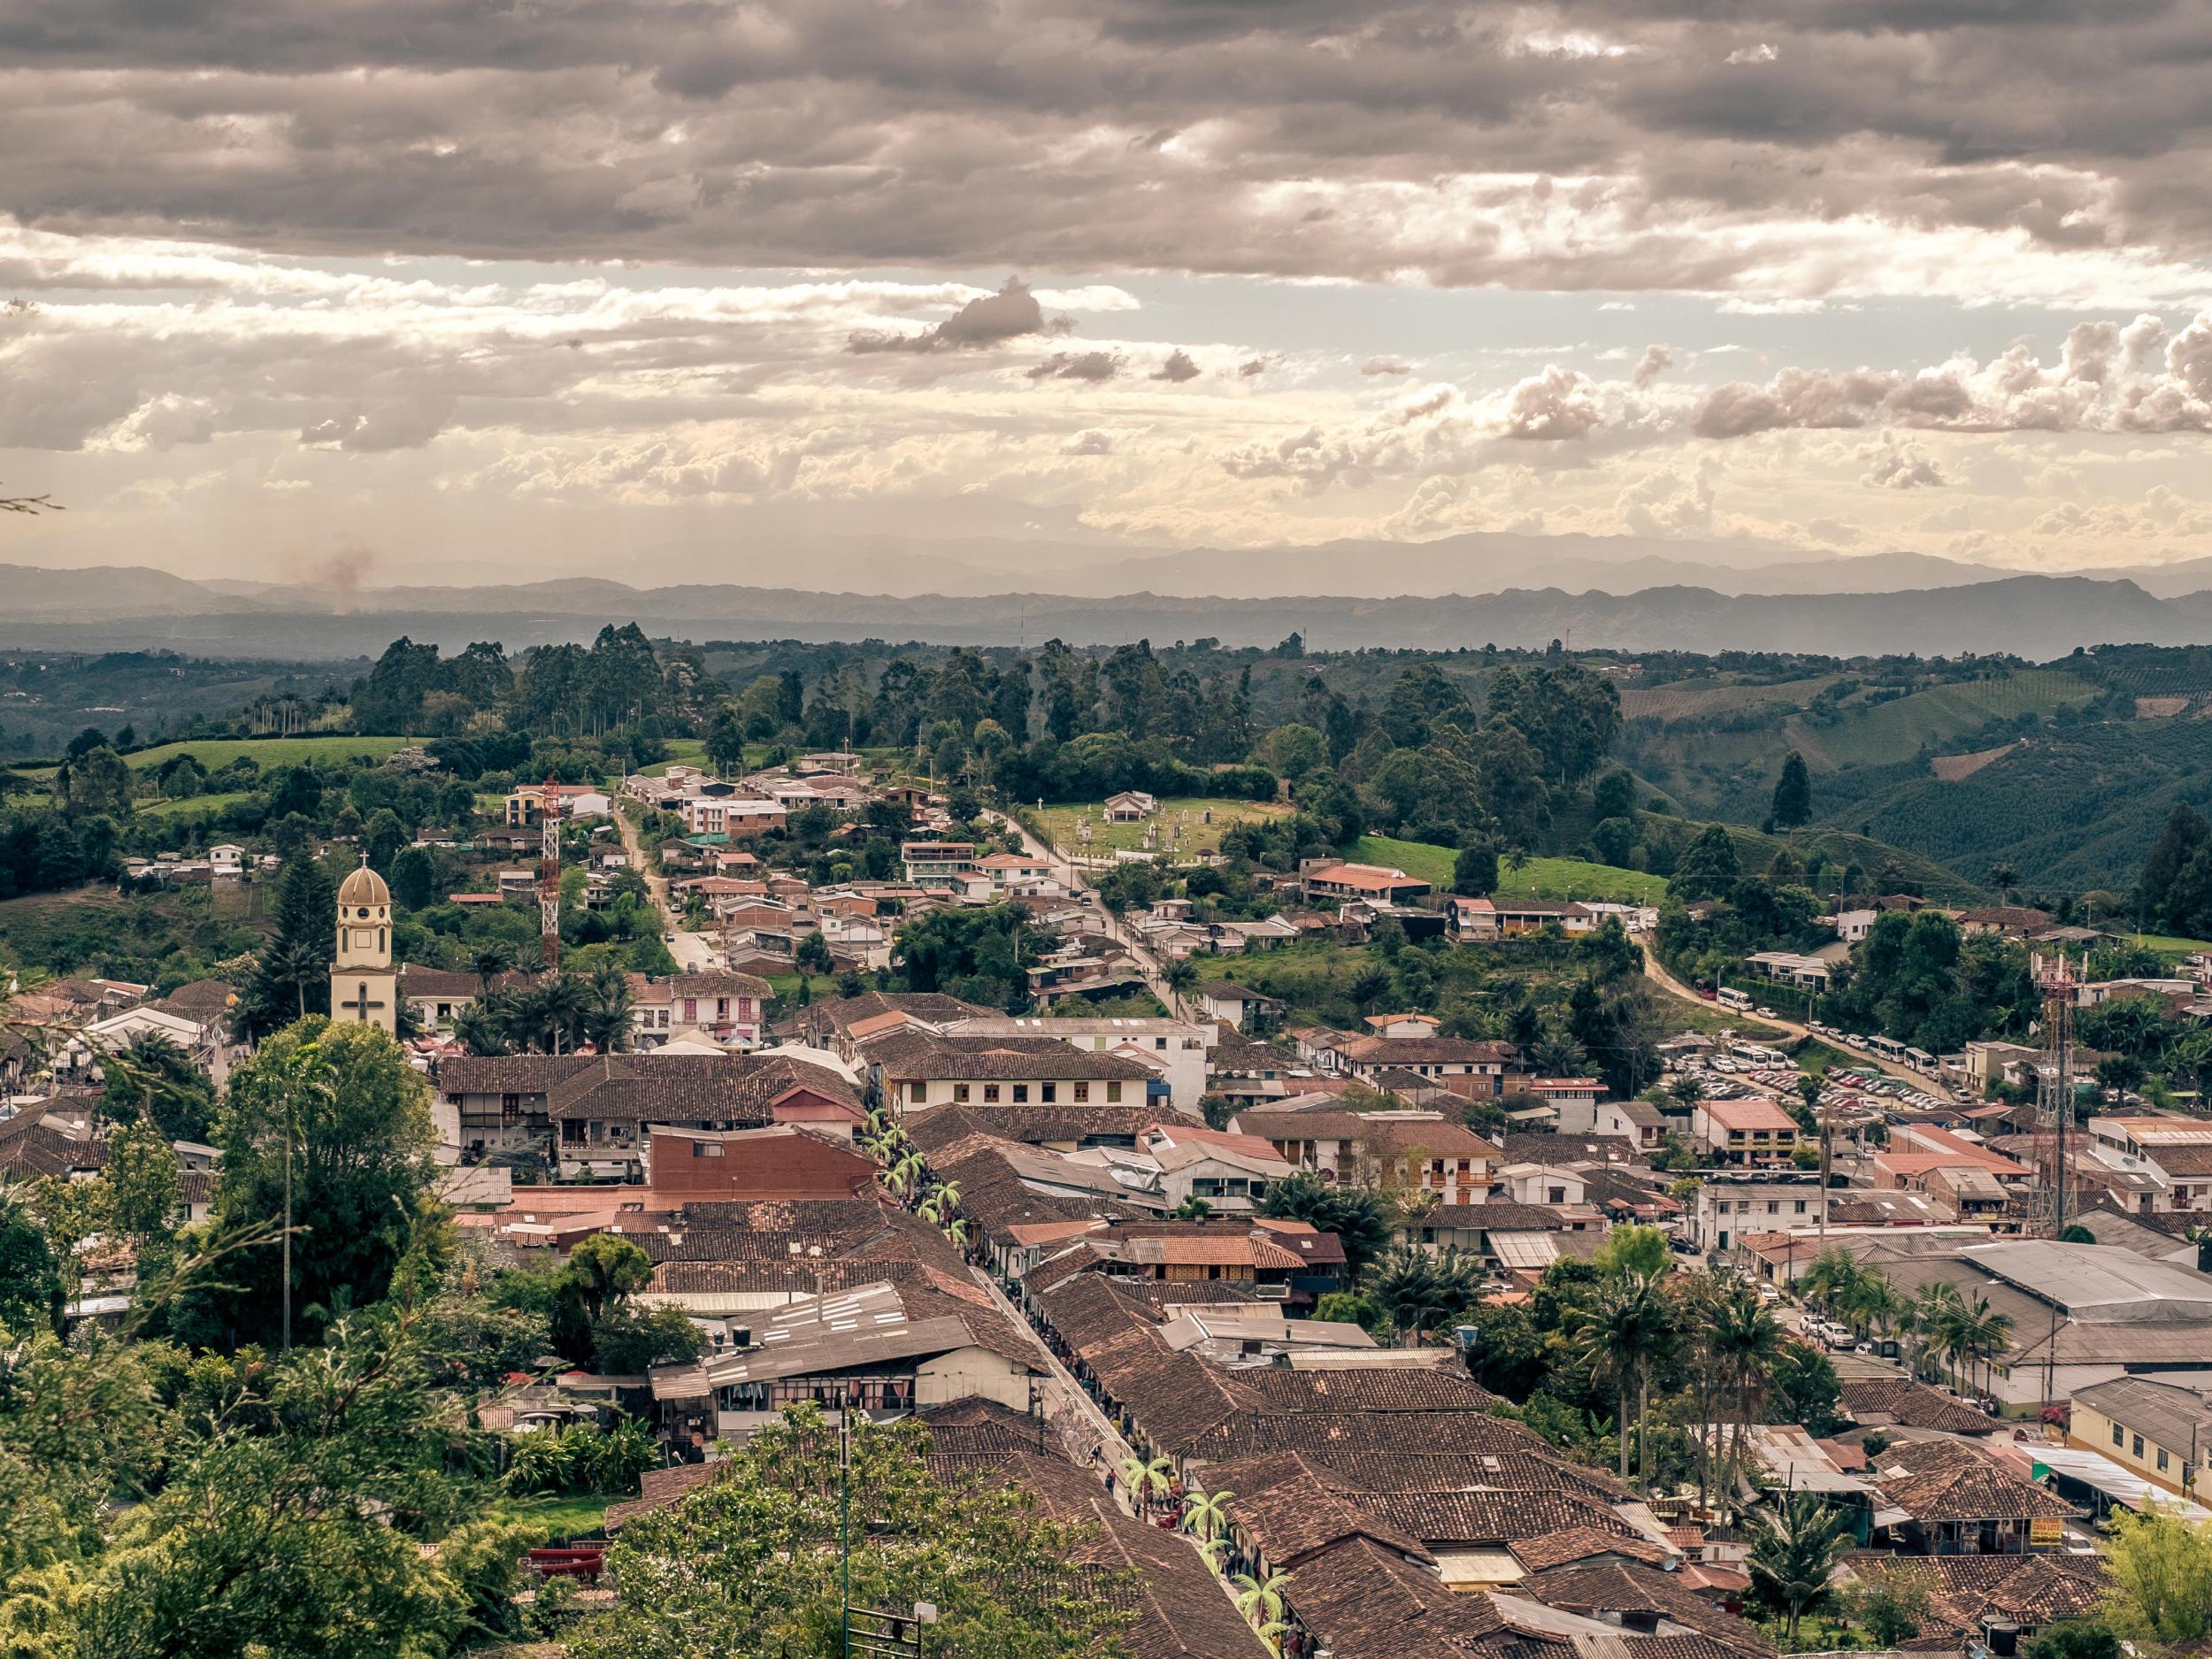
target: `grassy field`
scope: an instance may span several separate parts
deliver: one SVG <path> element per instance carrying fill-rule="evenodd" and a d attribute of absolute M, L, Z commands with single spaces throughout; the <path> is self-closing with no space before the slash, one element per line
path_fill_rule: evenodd
<path fill-rule="evenodd" d="M 250 791 L 221 792 L 182 799 L 159 799 L 139 804 L 134 817 L 160 818 L 195 815 L 204 811 L 218 811 L 254 798 Z"/>
<path fill-rule="evenodd" d="M 1222 833 L 1233 823 L 1287 816 L 1293 810 L 1287 803 L 1195 797 L 1166 798 L 1153 818 L 1136 824 L 1110 824 L 1100 821 L 1101 803 L 1048 806 L 1041 816 L 1052 842 L 1064 852 L 1075 853 L 1083 849 L 1077 826 L 1086 820 L 1089 822 L 1092 851 L 1141 850 L 1147 826 L 1157 826 L 1163 848 L 1171 828 L 1181 819 L 1185 851 L 1218 847 Z M 1202 821 L 1210 812 L 1212 822 Z"/>
<path fill-rule="evenodd" d="M 1647 872 L 1561 857 L 1532 857 L 1517 871 L 1501 863 L 1498 895 L 1504 897 L 1556 899 L 1596 899 L 1656 904 L 1664 897 L 1666 879 Z M 1399 868 L 1430 883 L 1440 892 L 1449 889 L 1456 853 L 1451 848 L 1371 835 L 1356 841 L 1348 856 L 1356 861 Z"/>
<path fill-rule="evenodd" d="M 265 772 L 273 767 L 365 755 L 380 760 L 402 748 L 430 741 L 417 737 L 326 735 L 262 739 L 204 739 L 165 744 L 134 752 L 125 758 L 133 770 L 157 769 L 173 757 L 189 752 L 204 768 L 212 771 L 242 756 L 252 758 Z M 51 776 L 55 768 L 48 767 L 27 774 L 33 776 Z"/>
<path fill-rule="evenodd" d="M 2150 950 L 2162 957 L 2173 961 L 2200 952 L 2212 951 L 2212 941 L 2164 935 L 2135 934 L 2127 937 L 2130 943 Z"/>

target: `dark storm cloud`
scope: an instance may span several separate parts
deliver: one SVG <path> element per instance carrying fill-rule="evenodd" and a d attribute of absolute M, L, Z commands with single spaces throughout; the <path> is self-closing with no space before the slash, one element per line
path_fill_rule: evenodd
<path fill-rule="evenodd" d="M 815 266 L 885 263 L 1090 270 L 1125 267 L 1552 287 L 1723 288 L 1776 280 L 1776 250 L 1704 232 L 1711 223 L 1828 226 L 1860 214 L 1916 229 L 2023 233 L 2037 249 L 2198 258 L 2212 249 L 2212 105 L 2202 96 L 2212 46 L 2208 0 L 1573 0 L 1479 13 L 1435 0 L 1357 8 L 1337 0 L 944 0 L 926 22 L 874 0 L 765 0 L 764 4 L 471 0 L 19 0 L 0 12 L 0 211 L 52 228 L 193 233 L 288 252 L 426 252 Z M 1816 259 L 1790 281 L 1849 288 L 1866 260 Z M 891 335 L 869 349 L 930 350 L 965 342 Z"/>

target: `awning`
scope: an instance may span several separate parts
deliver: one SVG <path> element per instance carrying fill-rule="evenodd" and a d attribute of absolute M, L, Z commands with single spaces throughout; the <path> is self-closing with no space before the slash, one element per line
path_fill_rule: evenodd
<path fill-rule="evenodd" d="M 2096 1452 L 2077 1448 L 2038 1443 L 2032 1448 L 2035 1460 L 2062 1478 L 2070 1478 L 2105 1494 L 2111 1500 L 2139 1512 L 2148 1504 L 2155 1503 L 2162 1512 L 2193 1522 L 2212 1520 L 2212 1511 L 2157 1486 Z"/>

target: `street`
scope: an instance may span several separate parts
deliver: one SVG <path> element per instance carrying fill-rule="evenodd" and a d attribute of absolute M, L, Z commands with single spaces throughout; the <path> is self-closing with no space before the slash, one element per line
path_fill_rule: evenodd
<path fill-rule="evenodd" d="M 1094 905 L 1096 923 L 1102 933 L 1127 949 L 1151 991 L 1169 1010 L 1179 1018 L 1189 1018 L 1181 995 L 1168 983 L 1164 966 L 1143 940 L 1101 905 Z M 1011 829 L 1019 836 L 1025 854 L 1048 860 L 1071 893 L 1094 890 L 1082 871 L 1056 848 L 1040 839 L 1018 821 L 995 810 L 986 809 L 984 818 L 1002 827 Z"/>
<path fill-rule="evenodd" d="M 658 872 L 644 849 L 638 829 L 618 804 L 613 816 L 633 867 L 645 881 L 657 910 L 674 933 L 665 942 L 680 972 L 695 972 L 720 965 L 716 942 L 710 935 L 682 929 L 669 903 L 670 885 L 665 876 Z"/>

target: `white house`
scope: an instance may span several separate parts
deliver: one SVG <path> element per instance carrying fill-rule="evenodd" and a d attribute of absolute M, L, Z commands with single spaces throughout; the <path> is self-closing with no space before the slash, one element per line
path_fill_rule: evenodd
<path fill-rule="evenodd" d="M 1090 1053 L 1112 1053 L 1143 1060 L 1165 1081 L 1174 1111 L 1195 1118 L 1201 1115 L 1200 1100 L 1206 1089 L 1209 1054 L 1219 1038 L 1217 1026 L 1161 1018 L 1024 1018 L 995 1016 L 960 1019 L 944 1027 L 949 1037 L 1053 1038 Z"/>
<path fill-rule="evenodd" d="M 1153 816 L 1158 810 L 1158 800 L 1148 793 L 1139 791 L 1123 791 L 1108 798 L 1102 809 L 1102 820 L 1111 823 L 1135 823 Z"/>

